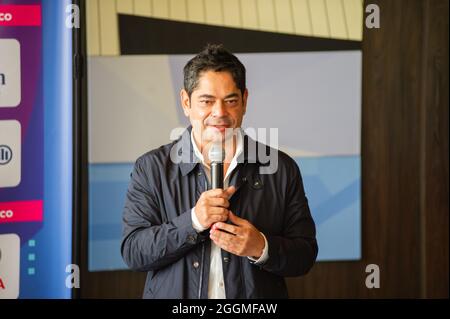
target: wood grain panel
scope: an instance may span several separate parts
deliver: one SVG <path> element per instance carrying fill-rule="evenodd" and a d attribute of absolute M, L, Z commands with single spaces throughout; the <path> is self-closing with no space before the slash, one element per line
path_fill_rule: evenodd
<path fill-rule="evenodd" d="M 449 143 L 448 139 L 449 133 L 449 59 L 449 49 L 448 45 L 449 31 L 449 23 L 448 19 L 449 1 L 427 1 L 425 9 L 427 16 L 424 22 L 424 27 L 426 39 L 423 43 L 424 47 L 423 74 L 422 123 L 422 136 L 423 148 L 421 152 L 422 156 L 422 170 L 423 200 L 422 215 L 423 247 L 424 259 L 422 277 L 423 290 L 422 297 L 448 298 L 449 294 L 449 245 L 449 236 L 448 232 L 449 218 Z"/>

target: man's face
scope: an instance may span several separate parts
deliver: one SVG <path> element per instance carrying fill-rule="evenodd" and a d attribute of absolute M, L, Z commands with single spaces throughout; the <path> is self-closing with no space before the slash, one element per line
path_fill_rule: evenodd
<path fill-rule="evenodd" d="M 196 141 L 203 147 L 212 142 L 222 142 L 231 136 L 232 128 L 240 128 L 246 109 L 248 93 L 246 89 L 243 97 L 241 93 L 229 72 L 223 72 L 207 71 L 200 74 L 197 88 L 192 92 L 190 100 L 186 90 L 181 90 L 181 101 L 185 115 L 189 117 L 193 130 Z"/>

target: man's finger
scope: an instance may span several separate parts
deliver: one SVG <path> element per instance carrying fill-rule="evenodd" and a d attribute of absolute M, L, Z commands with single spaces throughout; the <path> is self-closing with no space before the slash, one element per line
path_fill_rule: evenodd
<path fill-rule="evenodd" d="M 210 237 L 213 242 L 222 249 L 236 255 L 240 255 L 237 252 L 237 248 L 241 245 L 240 240 L 239 238 L 233 235 L 231 235 L 219 230 L 212 230 L 210 234 Z"/>
<path fill-rule="evenodd" d="M 228 218 L 226 216 L 222 215 L 212 215 L 210 218 L 210 219 L 212 222 L 212 226 L 213 226 L 218 222 L 223 222 L 227 220 Z"/>
<path fill-rule="evenodd" d="M 228 196 L 224 194 L 224 190 L 222 189 L 217 188 L 217 189 L 208 190 L 203 193 L 204 194 L 209 197 L 223 197 Z"/>
<path fill-rule="evenodd" d="M 221 207 L 228 208 L 229 206 L 229 201 L 226 199 L 222 197 L 210 197 L 212 198 L 208 198 L 207 201 L 210 206 Z"/>
<path fill-rule="evenodd" d="M 224 190 L 225 189 L 215 189 L 207 191 L 206 192 L 207 196 L 211 198 L 212 197 L 218 197 L 222 198 L 229 199 L 235 191 L 235 187 L 233 186 L 231 186 Z"/>
<path fill-rule="evenodd" d="M 230 211 L 229 214 L 229 218 L 231 222 L 237 225 L 242 226 L 246 224 L 247 222 L 247 220 L 240 218 L 234 214 Z"/>
<path fill-rule="evenodd" d="M 234 226 L 226 223 L 220 222 L 214 224 L 214 229 L 216 229 L 223 230 L 227 232 L 235 235 L 239 235 L 240 232 L 239 227 Z"/>
<path fill-rule="evenodd" d="M 224 243 L 231 243 L 235 241 L 236 236 L 220 230 L 216 228 L 217 229 L 211 229 L 210 234 L 211 239 L 213 239 L 216 241 Z"/>
<path fill-rule="evenodd" d="M 225 190 L 226 195 L 227 193 L 228 198 L 232 198 L 231 197 L 236 191 L 236 187 L 234 186 L 230 186 L 226 189 Z"/>
<path fill-rule="evenodd" d="M 208 214 L 211 215 L 221 215 L 225 217 L 228 217 L 229 213 L 229 210 L 225 208 L 221 207 L 210 207 L 208 210 Z"/>

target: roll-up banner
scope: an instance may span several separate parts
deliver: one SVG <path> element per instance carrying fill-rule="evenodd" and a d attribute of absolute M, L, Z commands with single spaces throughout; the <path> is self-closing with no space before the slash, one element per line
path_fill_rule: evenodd
<path fill-rule="evenodd" d="M 21 0 L 14 1 L 0 0 L 0 298 L 71 298 L 71 288 L 66 282 L 67 275 L 66 268 L 71 263 L 72 227 L 72 30 L 66 24 L 66 8 L 70 1 L 38 0 Z"/>

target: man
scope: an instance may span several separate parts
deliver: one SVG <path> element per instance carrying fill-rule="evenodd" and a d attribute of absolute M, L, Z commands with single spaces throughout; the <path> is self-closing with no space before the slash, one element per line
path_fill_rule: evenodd
<path fill-rule="evenodd" d="M 318 250 L 315 235 L 315 226 L 311 216 L 297 164 L 285 153 L 268 147 L 251 139 L 240 129 L 247 105 L 248 93 L 245 83 L 245 68 L 239 60 L 220 45 L 208 45 L 204 50 L 188 62 L 184 68 L 184 88 L 180 93 L 183 110 L 191 123 L 178 140 L 146 153 L 136 161 L 128 191 L 123 216 L 124 229 L 121 251 L 124 260 L 131 269 L 148 272 L 143 297 L 148 298 L 288 298 L 284 277 L 305 275 L 315 262 Z M 209 149 L 214 143 L 224 149 L 224 189 L 209 189 L 210 170 Z M 260 150 L 269 151 L 271 160 L 277 161 L 277 169 L 273 172 L 263 171 L 268 164 L 261 160 Z"/>

